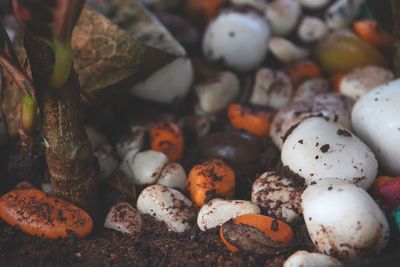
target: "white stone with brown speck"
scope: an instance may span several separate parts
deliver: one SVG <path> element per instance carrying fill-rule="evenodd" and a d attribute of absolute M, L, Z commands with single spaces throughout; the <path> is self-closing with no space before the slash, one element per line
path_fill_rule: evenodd
<path fill-rule="evenodd" d="M 156 218 L 157 220 L 162 221 L 174 232 L 184 232 L 189 228 L 196 215 L 194 204 L 180 192 L 162 185 L 157 184 L 146 187 L 139 196 L 137 202 L 137 207 L 140 212 L 144 214 L 148 214 Z"/>
<path fill-rule="evenodd" d="M 340 93 L 354 100 L 356 100 L 373 89 L 390 81 L 393 80 L 394 76 L 393 72 L 389 70 L 382 67 L 376 66 L 371 65 L 358 68 L 345 75 L 342 79 L 339 87 Z"/>
<path fill-rule="evenodd" d="M 302 202 L 303 214 L 307 229 L 312 241 L 319 252 L 337 257 L 338 259 L 347 261 L 349 260 L 364 259 L 370 256 L 379 254 L 384 249 L 388 242 L 390 234 L 387 220 L 384 214 L 377 204 L 365 190 L 343 180 L 330 178 L 317 181 L 306 189 L 302 195 Z"/>
<path fill-rule="evenodd" d="M 260 208 L 255 204 L 249 201 L 241 200 L 232 200 L 214 199 L 207 203 L 208 204 L 203 205 L 198 214 L 197 221 L 198 227 L 203 231 L 219 226 L 233 218 L 237 217 L 241 215 L 250 214 L 260 214 Z"/>
<path fill-rule="evenodd" d="M 129 203 L 125 202 L 120 202 L 122 203 L 115 204 L 110 210 L 106 217 L 104 225 L 105 228 L 111 229 L 127 234 L 133 235 L 138 234 L 141 230 L 142 225 L 142 221 L 140 213 L 133 207 Z"/>
<path fill-rule="evenodd" d="M 349 181 L 367 190 L 372 184 L 376 177 L 378 169 L 378 164 L 374 154 L 363 142 L 348 129 L 337 123 L 331 122 L 319 117 L 313 117 L 305 120 L 297 126 L 287 138 L 283 145 L 281 155 L 281 159 L 284 165 L 288 166 L 293 172 L 305 178 L 306 183 L 309 184 L 322 178 L 337 178 Z"/>
<path fill-rule="evenodd" d="M 160 176 L 163 169 L 168 162 L 168 157 L 163 153 L 156 151 L 150 150 L 137 153 L 133 160 L 131 169 L 134 177 L 135 184 L 140 185 L 146 185 L 155 183 Z"/>
<path fill-rule="evenodd" d="M 287 222 L 291 222 L 301 216 L 301 195 L 304 189 L 302 186 L 297 185 L 295 181 L 293 181 L 289 178 L 281 176 L 273 172 L 266 172 L 255 180 L 252 187 L 251 201 L 260 207 L 265 209 L 268 214 Z"/>
<path fill-rule="evenodd" d="M 355 131 L 363 141 L 367 143 L 375 153 L 379 161 L 381 167 L 387 174 L 395 176 L 400 175 L 400 163 L 399 165 L 400 152 L 400 80 L 397 79 L 374 89 L 370 92 L 360 98 L 356 103 L 352 112 L 352 125 Z"/>
<path fill-rule="evenodd" d="M 334 257 L 319 253 L 312 253 L 305 251 L 297 251 L 288 258 L 285 262 L 283 266 L 284 267 L 322 267 L 320 266 L 327 267 L 338 267 L 343 265 L 336 259 Z"/>
<path fill-rule="evenodd" d="M 210 60 L 223 62 L 228 66 L 238 71 L 244 72 L 256 69 L 263 62 L 268 50 L 267 45 L 270 35 L 270 29 L 266 20 L 255 12 L 242 12 L 227 10 L 220 13 L 215 19 L 210 22 L 205 31 L 203 41 L 203 54 Z"/>
<path fill-rule="evenodd" d="M 285 36 L 289 34 L 293 31 L 296 26 L 302 15 L 302 10 L 300 5 L 298 1 L 288 0 L 278 0 L 268 3 L 265 14 L 267 20 L 270 24 L 273 36 Z"/>
<path fill-rule="evenodd" d="M 289 103 L 292 97 L 293 93 L 293 87 L 290 80 L 286 74 L 280 71 L 273 70 L 268 68 L 262 68 L 257 71 L 255 78 L 255 82 L 250 100 L 250 104 L 269 107 L 274 109 L 278 109 L 283 107 Z"/>
<path fill-rule="evenodd" d="M 160 176 L 156 183 L 159 184 L 172 188 L 184 190 L 187 186 L 187 176 L 185 171 L 182 166 L 178 163 L 170 163 L 166 165 L 162 171 Z"/>

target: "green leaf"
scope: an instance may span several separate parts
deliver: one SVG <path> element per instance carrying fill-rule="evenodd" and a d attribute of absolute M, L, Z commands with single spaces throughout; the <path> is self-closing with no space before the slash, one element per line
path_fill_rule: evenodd
<path fill-rule="evenodd" d="M 111 2 L 113 12 L 109 19 L 97 12 L 88 8 L 84 9 L 73 33 L 72 42 L 74 65 L 79 77 L 83 89 L 89 93 L 125 82 L 134 84 L 146 78 L 159 69 L 171 62 L 178 57 L 185 55 L 185 51 L 182 47 L 161 24 L 158 20 L 141 5 L 135 1 L 116 0 Z"/>

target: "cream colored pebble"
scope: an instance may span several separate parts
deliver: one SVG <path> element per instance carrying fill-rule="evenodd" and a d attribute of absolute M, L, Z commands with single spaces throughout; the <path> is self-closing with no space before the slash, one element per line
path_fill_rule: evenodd
<path fill-rule="evenodd" d="M 195 90 L 198 97 L 199 103 L 199 108 L 203 111 L 207 113 L 214 113 L 221 110 L 227 106 L 231 102 L 236 98 L 239 93 L 240 88 L 240 84 L 238 79 L 236 75 L 231 72 L 226 71 L 220 73 L 208 81 L 204 83 L 197 86 Z"/>
<path fill-rule="evenodd" d="M 162 171 L 160 176 L 157 181 L 157 184 L 160 184 L 166 186 L 170 188 L 174 188 L 184 190 L 187 186 L 187 176 L 185 171 L 182 166 L 178 163 L 170 163 L 166 165 Z"/>
<path fill-rule="evenodd" d="M 267 6 L 266 10 L 265 15 L 271 27 L 272 33 L 275 36 L 285 36 L 289 34 L 294 29 L 298 22 L 302 14 L 302 10 L 300 5 L 297 0 L 277 0 L 270 2 Z"/>
<path fill-rule="evenodd" d="M 288 258 L 285 262 L 283 266 L 284 267 L 338 267 L 343 265 L 336 259 L 331 256 L 319 253 L 312 253 L 305 251 L 297 251 Z"/>
<path fill-rule="evenodd" d="M 257 71 L 255 79 L 255 83 L 250 99 L 250 103 L 254 105 L 258 105 L 263 106 L 270 107 L 274 109 L 278 109 L 288 104 L 289 103 L 293 93 L 293 88 L 290 80 L 287 75 L 280 71 L 276 71 L 268 68 L 262 68 Z"/>
<path fill-rule="evenodd" d="M 319 40 L 328 34 L 328 29 L 324 22 L 325 21 L 323 21 L 316 17 L 305 16 L 300 23 L 298 28 L 297 30 L 297 34 L 302 41 L 306 43 L 311 43 Z"/>
<path fill-rule="evenodd" d="M 198 214 L 197 221 L 198 227 L 203 231 L 219 226 L 228 221 L 238 216 L 246 214 L 259 214 L 260 210 L 258 206 L 249 201 L 241 200 L 232 200 L 214 199 L 207 203 L 208 204 L 203 205 Z"/>
<path fill-rule="evenodd" d="M 301 195 L 303 191 L 302 187 L 298 185 L 288 178 L 280 176 L 273 172 L 266 172 L 254 181 L 252 188 L 252 194 L 251 198 L 252 202 L 265 209 L 268 214 L 287 222 L 291 222 L 300 217 L 301 213 Z"/>
<path fill-rule="evenodd" d="M 137 199 L 137 209 L 143 214 L 148 214 L 156 218 L 157 220 L 162 221 L 169 227 L 171 231 L 178 232 L 184 232 L 191 226 L 190 222 L 195 218 L 196 214 L 193 203 L 178 191 L 162 185 L 151 185 L 144 189 Z"/>
<path fill-rule="evenodd" d="M 356 100 L 376 87 L 386 83 L 394 79 L 394 75 L 392 71 L 378 66 L 367 66 L 358 68 L 345 75 L 341 81 L 339 89 L 340 93 L 354 100 Z"/>
<path fill-rule="evenodd" d="M 160 176 L 163 169 L 168 162 L 168 157 L 163 153 L 156 151 L 150 150 L 137 153 L 133 160 L 132 164 L 132 168 L 131 168 L 135 182 L 135 184 L 140 185 L 147 185 L 155 183 Z"/>
<path fill-rule="evenodd" d="M 110 210 L 107 215 L 105 220 L 104 227 L 110 229 L 121 232 L 125 234 L 135 235 L 139 233 L 141 230 L 142 225 L 142 221 L 140 213 L 133 207 L 129 203 L 125 202 L 120 202 L 122 203 L 115 204 Z"/>
<path fill-rule="evenodd" d="M 278 37 L 272 37 L 269 42 L 269 49 L 272 54 L 281 62 L 285 64 L 292 63 L 290 62 L 301 60 L 306 58 L 309 56 L 309 52 L 307 49 L 299 47 L 294 44 L 290 41 L 284 38 Z"/>

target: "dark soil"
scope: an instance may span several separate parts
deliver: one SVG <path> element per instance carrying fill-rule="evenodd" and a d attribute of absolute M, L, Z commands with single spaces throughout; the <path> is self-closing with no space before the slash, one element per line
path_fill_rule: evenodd
<path fill-rule="evenodd" d="M 7 265 L 28 266 L 147 266 L 281 266 L 285 259 L 294 251 L 275 257 L 260 256 L 248 254 L 233 254 L 226 249 L 219 238 L 218 229 L 206 232 L 202 232 L 196 227 L 182 234 L 170 232 L 164 224 L 146 215 L 143 219 L 143 226 L 142 233 L 136 237 L 127 236 L 115 231 L 103 229 L 97 231 L 87 238 L 82 239 L 72 236 L 64 240 L 46 240 L 33 237 L 20 232 L 2 223 L 0 225 L 0 262 Z M 300 249 L 313 250 L 313 246 L 308 237 L 307 230 L 302 222 L 294 226 L 295 238 L 300 243 L 293 250 Z"/>

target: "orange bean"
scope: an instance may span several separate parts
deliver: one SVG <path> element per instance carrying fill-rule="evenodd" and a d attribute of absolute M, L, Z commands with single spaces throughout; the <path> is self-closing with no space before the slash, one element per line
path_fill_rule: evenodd
<path fill-rule="evenodd" d="M 305 61 L 301 61 L 285 66 L 283 70 L 288 76 L 290 79 L 294 87 L 297 88 L 301 83 L 307 79 L 311 78 L 320 77 L 321 75 L 321 70 L 319 66 L 313 62 L 308 60 L 303 60 Z"/>
<path fill-rule="evenodd" d="M 184 148 L 184 139 L 183 134 L 180 128 L 174 123 L 170 122 L 171 123 L 160 123 L 152 127 L 150 131 L 150 135 L 151 149 L 157 151 L 162 152 L 167 155 L 169 160 L 173 162 L 179 161 L 182 157 Z"/>
<path fill-rule="evenodd" d="M 186 12 L 188 17 L 190 17 L 203 24 L 205 24 L 213 18 L 218 12 L 226 0 L 187 0 L 186 3 Z"/>
<path fill-rule="evenodd" d="M 335 92 L 339 93 L 340 91 L 340 84 L 343 78 L 346 74 L 347 73 L 339 72 L 337 73 L 335 73 L 330 76 L 330 82 L 335 91 Z"/>
<path fill-rule="evenodd" d="M 257 214 L 248 214 L 242 215 L 233 219 L 234 224 L 243 224 L 251 226 L 259 230 L 264 233 L 268 236 L 273 240 L 284 244 L 288 244 L 292 241 L 293 237 L 293 232 L 290 226 L 284 222 L 268 216 Z M 237 252 L 240 250 L 232 245 L 225 239 L 223 235 L 222 226 L 220 229 L 220 237 L 226 247 L 233 252 Z"/>
<path fill-rule="evenodd" d="M 365 19 L 358 21 L 353 24 L 353 28 L 357 35 L 362 39 L 368 43 L 378 48 L 384 49 L 391 47 L 393 43 L 393 39 L 390 34 L 385 31 L 379 27 L 377 21 Z"/>
<path fill-rule="evenodd" d="M 251 134 L 261 137 L 266 137 L 269 135 L 270 127 L 270 114 L 264 111 L 256 111 L 238 104 L 230 104 L 227 111 L 229 120 L 233 127 L 237 129 L 242 129 Z"/>
<path fill-rule="evenodd" d="M 4 195 L 0 198 L 0 218 L 11 225 L 17 227 L 26 233 L 35 236 L 51 239 L 64 238 L 68 236 L 68 232 L 71 231 L 82 237 L 88 235 L 92 230 L 93 226 L 93 222 L 90 216 L 83 210 L 61 199 L 50 196 L 37 189 L 32 189 L 14 190 Z"/>
<path fill-rule="evenodd" d="M 205 204 L 205 202 L 213 198 L 218 197 L 223 197 L 232 198 L 234 194 L 235 186 L 235 173 L 226 163 L 221 160 L 215 159 L 197 165 L 192 168 L 188 176 L 188 188 L 192 201 L 199 207 Z"/>
<path fill-rule="evenodd" d="M 238 224 L 242 223 L 256 228 L 268 235 L 272 240 L 286 244 L 288 244 L 292 241 L 293 237 L 293 232 L 290 226 L 284 222 L 276 219 L 272 217 L 258 214 L 247 214 L 245 215 L 239 216 L 233 219 L 234 223 Z M 273 225 L 276 224 L 276 226 Z"/>

